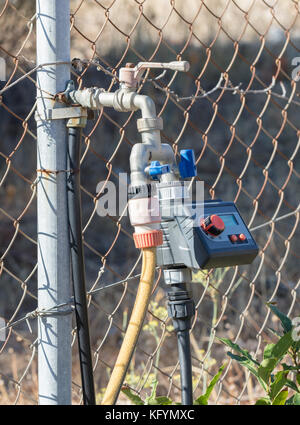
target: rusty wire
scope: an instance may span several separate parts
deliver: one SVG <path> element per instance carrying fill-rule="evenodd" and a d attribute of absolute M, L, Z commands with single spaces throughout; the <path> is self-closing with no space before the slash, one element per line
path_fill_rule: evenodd
<path fill-rule="evenodd" d="M 147 74 L 139 89 L 155 98 L 159 115 L 165 120 L 163 139 L 171 144 L 177 154 L 182 147 L 192 147 L 196 152 L 199 179 L 204 180 L 207 197 L 235 200 L 260 246 L 259 256 L 251 266 L 198 273 L 191 287 L 196 304 L 196 313 L 191 334 L 195 396 L 200 395 L 207 382 L 227 356 L 216 336 L 225 336 L 240 343 L 260 359 L 265 342 L 273 340 L 267 328 L 279 326 L 270 315 L 266 302 L 275 302 L 291 318 L 299 314 L 299 207 L 297 193 L 299 175 L 296 158 L 300 143 L 299 113 L 300 93 L 297 77 L 292 76 L 291 59 L 300 56 L 300 11 L 298 1 L 254 1 L 232 0 L 214 1 L 192 0 L 187 11 L 182 0 L 165 0 L 165 11 L 157 1 L 93 0 L 72 0 L 70 22 L 73 60 L 70 66 L 78 87 L 97 85 L 109 90 L 116 90 L 118 70 L 125 62 L 183 60 L 191 61 L 191 70 L 184 78 L 176 73 Z M 0 403 L 37 403 L 36 318 L 41 312 L 36 311 L 36 204 L 35 128 L 34 115 L 36 97 L 34 11 L 28 2 L 1 0 L 0 5 L 1 42 L 0 55 L 7 60 L 7 77 L 0 89 L 1 116 L 5 124 L 0 146 L 1 234 L 0 267 L 2 302 L 0 313 L 7 321 L 6 338 L 0 350 Z M 83 235 L 85 247 L 90 321 L 97 397 L 99 402 L 120 345 L 136 290 L 140 267 L 140 255 L 133 247 L 131 231 L 126 215 L 101 217 L 96 214 L 97 203 L 107 182 L 114 181 L 120 172 L 128 172 L 128 160 L 131 147 L 136 141 L 136 113 L 122 114 L 105 109 L 100 112 L 85 130 L 82 140 L 82 196 L 84 211 Z M 158 377 L 160 395 L 167 395 L 179 402 L 180 386 L 175 337 L 164 309 L 166 301 L 158 270 L 153 299 L 126 382 L 138 394 L 144 397 L 153 378 Z M 231 360 L 211 398 L 213 404 L 252 404 L 260 394 L 252 378 Z M 79 365 L 74 361 L 73 384 L 73 403 L 81 403 Z M 103 181 L 102 190 L 96 194 L 96 183 Z M 76 333 L 75 327 L 73 333 L 74 357 Z"/>

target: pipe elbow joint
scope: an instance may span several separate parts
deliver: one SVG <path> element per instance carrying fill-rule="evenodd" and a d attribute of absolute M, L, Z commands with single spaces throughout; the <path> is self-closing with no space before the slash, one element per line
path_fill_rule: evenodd
<path fill-rule="evenodd" d="M 127 89 L 121 88 L 114 93 L 113 104 L 114 109 L 120 112 L 127 112 L 132 111 L 141 110 L 142 116 L 144 118 L 156 118 L 156 110 L 154 101 L 148 96 L 138 94 L 134 91 L 130 91 Z"/>
<path fill-rule="evenodd" d="M 148 96 L 134 93 L 133 99 L 133 103 L 136 108 L 141 110 L 142 116 L 144 118 L 155 118 L 156 116 L 156 110 L 154 101 Z"/>

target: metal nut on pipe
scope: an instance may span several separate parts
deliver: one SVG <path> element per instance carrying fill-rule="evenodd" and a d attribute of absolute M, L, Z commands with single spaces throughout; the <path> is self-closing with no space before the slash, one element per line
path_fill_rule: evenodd
<path fill-rule="evenodd" d="M 154 118 L 141 118 L 137 120 L 137 127 L 139 132 L 149 131 L 154 130 L 163 130 L 163 121 L 161 117 L 158 117 Z"/>

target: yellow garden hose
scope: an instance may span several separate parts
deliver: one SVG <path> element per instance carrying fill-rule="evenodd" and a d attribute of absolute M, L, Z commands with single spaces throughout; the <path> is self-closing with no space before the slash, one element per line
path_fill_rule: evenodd
<path fill-rule="evenodd" d="M 127 328 L 121 348 L 119 353 L 102 401 L 102 405 L 111 405 L 115 404 L 121 388 L 134 350 L 140 333 L 147 310 L 151 295 L 153 286 L 156 262 L 156 247 L 151 248 L 146 248 L 142 249 L 143 258 L 142 261 L 142 271 L 137 294 L 135 302 L 128 327 Z"/>

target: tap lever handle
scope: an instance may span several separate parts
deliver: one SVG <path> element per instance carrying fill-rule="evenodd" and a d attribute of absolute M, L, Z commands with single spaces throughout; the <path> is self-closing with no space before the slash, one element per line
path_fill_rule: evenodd
<path fill-rule="evenodd" d="M 124 83 L 128 87 L 136 88 L 138 83 L 146 69 L 150 68 L 163 69 L 168 69 L 179 72 L 186 72 L 190 69 L 190 65 L 188 61 L 173 61 L 165 63 L 161 62 L 140 62 L 135 66 L 131 63 L 126 64 L 126 66 L 121 68 L 119 74 L 119 78 L 120 82 Z"/>
<path fill-rule="evenodd" d="M 135 68 L 136 77 L 138 77 L 140 72 L 142 72 L 148 68 L 171 69 L 169 70 L 172 70 L 182 72 L 186 72 L 190 69 L 190 65 L 188 61 L 174 61 L 165 63 L 161 62 L 139 62 Z"/>
<path fill-rule="evenodd" d="M 159 176 L 163 174 L 170 173 L 171 169 L 170 165 L 169 164 L 165 164 L 161 165 L 159 161 L 152 161 L 149 167 L 147 167 L 145 171 L 146 171 L 153 180 L 158 180 L 158 176 Z"/>

